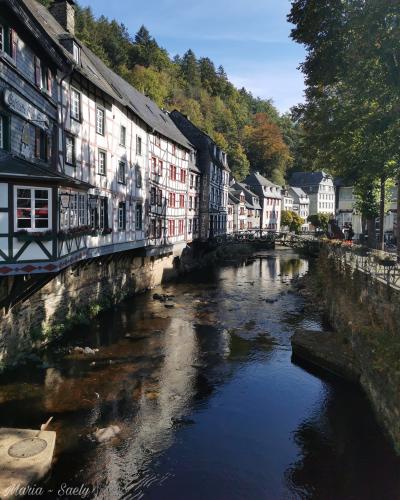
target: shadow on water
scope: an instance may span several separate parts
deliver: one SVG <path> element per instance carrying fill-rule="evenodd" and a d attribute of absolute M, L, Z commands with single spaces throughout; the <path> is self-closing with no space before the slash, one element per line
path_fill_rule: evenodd
<path fill-rule="evenodd" d="M 303 301 L 291 288 L 291 280 L 308 272 L 308 263 L 289 250 L 262 252 L 249 263 L 190 276 L 146 294 L 128 300 L 113 310 L 102 314 L 91 325 L 75 329 L 63 342 L 72 351 L 66 355 L 49 353 L 46 368 L 26 369 L 0 378 L 0 426 L 36 428 L 52 414 L 57 435 L 56 457 L 51 476 L 43 486 L 48 493 L 41 498 L 56 498 L 61 484 L 90 487 L 92 498 L 200 499 L 317 498 L 327 499 L 348 498 L 396 498 L 393 492 L 398 492 L 399 463 L 377 425 L 367 401 L 357 387 L 307 371 L 291 363 L 290 338 L 295 329 L 307 322 L 315 329 L 324 328 L 320 318 L 308 312 L 305 318 Z M 94 429 L 116 425 L 122 430 L 118 438 L 102 445 L 95 445 L 89 438 Z M 74 345 L 99 349 L 94 355 L 82 355 L 73 350 Z M 153 300 L 154 292 L 170 295 L 168 302 Z M 375 484 L 367 488 L 366 477 Z"/>

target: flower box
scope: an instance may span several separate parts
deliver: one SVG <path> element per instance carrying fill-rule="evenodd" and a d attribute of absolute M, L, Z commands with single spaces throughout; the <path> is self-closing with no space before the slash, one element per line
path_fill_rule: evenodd
<path fill-rule="evenodd" d="M 41 232 L 18 231 L 13 235 L 21 242 L 46 241 L 51 241 L 53 237 L 52 233 L 51 231 Z"/>

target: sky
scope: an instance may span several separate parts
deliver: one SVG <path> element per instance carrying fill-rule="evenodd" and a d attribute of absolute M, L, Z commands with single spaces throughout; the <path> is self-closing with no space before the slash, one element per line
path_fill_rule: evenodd
<path fill-rule="evenodd" d="M 198 57 L 208 57 L 213 60 L 216 66 L 223 65 L 230 79 L 238 88 L 243 86 L 252 92 L 254 96 L 271 99 L 281 112 L 285 112 L 303 100 L 304 81 L 301 72 L 297 69 L 305 56 L 304 48 L 291 40 L 289 36 L 291 27 L 286 18 L 290 8 L 290 0 L 110 0 L 79 0 L 81 6 L 90 6 L 96 16 L 103 15 L 124 23 L 133 36 L 142 24 L 146 26 L 159 45 L 167 49 L 171 56 L 182 54 L 190 47 Z"/>

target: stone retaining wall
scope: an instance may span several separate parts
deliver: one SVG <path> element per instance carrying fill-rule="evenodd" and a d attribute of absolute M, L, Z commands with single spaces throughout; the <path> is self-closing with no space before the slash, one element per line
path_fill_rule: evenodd
<path fill-rule="evenodd" d="M 346 338 L 352 349 L 360 374 L 360 382 L 372 403 L 378 417 L 390 436 L 396 449 L 400 454 L 400 292 L 370 278 L 366 274 L 353 269 L 344 263 L 330 257 L 328 251 L 322 249 L 314 270 L 310 277 L 314 300 L 323 301 L 331 324 L 338 333 Z"/>
<path fill-rule="evenodd" d="M 104 309 L 116 304 L 128 296 L 151 288 L 175 276 L 178 271 L 177 261 L 180 257 L 180 253 L 163 257 L 138 257 L 131 253 L 127 252 L 106 257 L 101 257 L 88 262 L 84 262 L 63 271 L 27 300 L 14 306 L 8 313 L 3 313 L 0 319 L 0 367 L 18 363 L 27 353 L 61 335 L 75 324 L 84 323 Z"/>

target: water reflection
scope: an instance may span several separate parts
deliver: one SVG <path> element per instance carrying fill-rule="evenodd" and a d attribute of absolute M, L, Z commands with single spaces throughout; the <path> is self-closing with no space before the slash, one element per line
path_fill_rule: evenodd
<path fill-rule="evenodd" d="M 68 338 L 70 345 L 88 346 L 100 349 L 93 357 L 73 353 L 63 358 L 49 356 L 48 368 L 5 376 L 0 381 L 0 426 L 37 427 L 52 414 L 57 434 L 57 456 L 52 475 L 46 486 L 54 490 L 62 483 L 96 486 L 93 497 L 106 498 L 310 498 L 338 498 L 334 493 L 339 491 L 343 498 L 357 498 L 357 491 L 369 498 L 362 482 L 364 475 L 374 469 L 376 481 L 386 480 L 380 491 L 390 496 L 396 484 L 398 463 L 376 425 L 367 403 L 353 386 L 323 380 L 291 364 L 290 335 L 306 320 L 316 329 L 322 328 L 318 315 L 302 315 L 303 303 L 291 290 L 291 280 L 308 272 L 308 262 L 287 250 L 260 254 L 251 263 L 193 276 L 155 291 L 173 295 L 174 308 L 168 308 L 149 294 L 128 301 L 110 313 L 104 314 L 88 328 L 75 330 Z M 118 424 L 122 431 L 118 439 L 96 447 L 87 437 L 94 429 Z M 342 475 L 341 490 L 334 490 Z"/>

